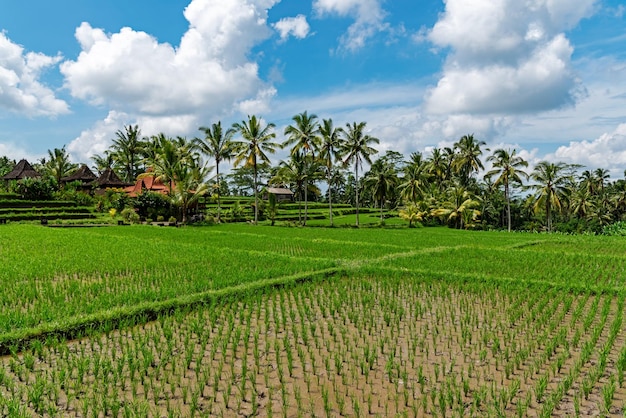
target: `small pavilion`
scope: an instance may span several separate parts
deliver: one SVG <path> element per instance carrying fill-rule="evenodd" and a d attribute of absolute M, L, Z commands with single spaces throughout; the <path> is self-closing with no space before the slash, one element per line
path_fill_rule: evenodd
<path fill-rule="evenodd" d="M 32 167 L 27 160 L 23 159 L 16 164 L 13 170 L 2 177 L 1 179 L 5 181 L 17 180 L 21 180 L 25 178 L 40 178 L 41 174 Z"/>

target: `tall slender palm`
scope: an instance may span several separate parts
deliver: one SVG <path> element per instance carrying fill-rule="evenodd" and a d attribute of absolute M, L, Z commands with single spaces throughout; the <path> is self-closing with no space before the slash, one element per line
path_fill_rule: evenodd
<path fill-rule="evenodd" d="M 495 176 L 497 177 L 492 187 L 504 186 L 505 198 L 507 206 L 507 226 L 509 233 L 511 230 L 511 218 L 510 195 L 510 186 L 512 183 L 523 184 L 522 177 L 528 179 L 528 174 L 519 167 L 528 167 L 528 162 L 518 155 L 515 149 L 511 151 L 503 149 L 497 149 L 486 159 L 493 162 L 493 169 L 488 172 L 485 176 L 486 179 L 490 179 Z"/>
<path fill-rule="evenodd" d="M 333 169 L 335 162 L 341 160 L 342 140 L 341 134 L 343 131 L 340 127 L 334 128 L 332 119 L 324 119 L 319 129 L 320 137 L 321 135 L 320 152 L 320 158 L 324 163 L 327 179 L 328 189 L 329 211 L 330 226 L 333 226 L 332 199 L 332 189 Z"/>
<path fill-rule="evenodd" d="M 130 125 L 124 127 L 124 131 L 120 130 L 116 131 L 116 137 L 111 145 L 113 158 L 117 165 L 119 165 L 122 172 L 123 179 L 128 182 L 133 182 L 140 171 L 139 166 L 142 159 L 142 154 L 145 144 L 140 137 L 140 130 L 137 124 L 134 126 Z"/>
<path fill-rule="evenodd" d="M 371 190 L 373 197 L 380 203 L 380 220 L 381 224 L 384 222 L 383 211 L 387 197 L 392 193 L 393 189 L 397 186 L 398 180 L 397 174 L 394 166 L 390 164 L 386 164 L 378 160 L 373 164 L 368 174 L 364 180 L 365 187 L 367 187 Z"/>
<path fill-rule="evenodd" d="M 605 185 L 608 180 L 610 177 L 609 171 L 606 169 L 601 168 L 597 168 L 593 173 L 597 184 L 599 189 L 599 193 L 603 193 L 604 191 Z"/>
<path fill-rule="evenodd" d="M 536 184 L 530 186 L 530 188 L 536 190 L 534 207 L 535 211 L 544 206 L 546 214 L 546 226 L 549 233 L 552 228 L 552 212 L 554 207 L 560 211 L 562 206 L 562 200 L 566 194 L 568 185 L 570 184 L 572 175 L 571 170 L 571 166 L 563 162 L 553 163 L 546 161 L 541 161 L 536 166 L 530 177 Z"/>
<path fill-rule="evenodd" d="M 430 175 L 433 176 L 439 188 L 441 189 L 443 184 L 447 179 L 448 168 L 448 164 L 444 155 L 440 148 L 434 148 L 427 162 L 427 170 Z"/>
<path fill-rule="evenodd" d="M 291 119 L 295 122 L 285 128 L 284 133 L 288 138 L 282 145 L 283 147 L 292 146 L 291 153 L 301 153 L 305 157 L 309 155 L 314 156 L 319 148 L 320 138 L 318 135 L 319 131 L 319 122 L 318 124 L 316 114 L 308 115 L 307 111 L 296 115 Z M 308 214 L 308 179 L 304 178 L 304 184 L 305 212 L 303 225 L 306 225 Z M 304 157 L 305 163 L 312 161 Z"/>
<path fill-rule="evenodd" d="M 273 123 L 268 123 L 263 128 L 261 120 L 254 115 L 248 116 L 248 120 L 233 124 L 232 128 L 241 135 L 242 140 L 233 142 L 235 154 L 236 152 L 234 164 L 236 167 L 242 163 L 247 167 L 253 168 L 254 186 L 255 205 L 254 212 L 254 223 L 258 224 L 258 161 L 270 163 L 270 160 L 266 153 L 274 153 L 280 145 L 271 141 L 277 136 L 272 130 L 276 127 Z"/>
<path fill-rule="evenodd" d="M 61 148 L 55 148 L 52 150 L 48 150 L 49 159 L 44 165 L 44 169 L 54 178 L 58 187 L 60 187 L 61 182 L 61 178 L 68 175 L 79 166 L 77 165 L 79 164 L 71 163 L 69 155 L 66 151 L 65 146 Z"/>
<path fill-rule="evenodd" d="M 220 201 L 221 187 L 221 182 L 219 168 L 220 161 L 229 160 L 233 157 L 233 144 L 232 139 L 234 132 L 231 128 L 224 133 L 220 121 L 216 122 L 209 127 L 202 126 L 198 129 L 206 134 L 204 139 L 196 138 L 193 141 L 194 145 L 202 152 L 206 155 L 211 157 L 215 160 L 216 174 L 216 179 L 217 201 L 218 207 L 217 218 L 218 224 L 221 220 L 221 205 Z"/>
<path fill-rule="evenodd" d="M 404 175 L 400 184 L 399 185 L 400 195 L 405 204 L 416 203 L 422 196 L 428 181 L 428 172 L 429 164 L 421 158 L 421 154 L 417 153 L 413 153 L 411 156 L 411 161 L 403 169 Z"/>
<path fill-rule="evenodd" d="M 281 161 L 275 175 L 270 181 L 273 184 L 277 184 L 284 187 L 295 188 L 298 199 L 299 217 L 298 221 L 302 223 L 302 216 L 300 203 L 303 195 L 307 195 L 308 190 L 304 189 L 311 186 L 309 180 L 315 180 L 321 177 L 322 173 L 320 170 L 320 163 L 310 155 L 306 155 L 301 151 L 291 154 L 289 160 Z"/>
<path fill-rule="evenodd" d="M 93 167 L 98 173 L 99 176 L 105 169 L 110 168 L 113 164 L 113 156 L 109 151 L 105 151 L 102 155 L 95 154 L 91 158 L 94 163 Z"/>
<path fill-rule="evenodd" d="M 355 189 L 356 225 L 359 226 L 359 204 L 358 195 L 359 181 L 358 174 L 364 160 L 371 165 L 371 155 L 376 154 L 378 151 L 370 145 L 372 144 L 378 144 L 380 140 L 365 133 L 366 122 L 357 123 L 353 121 L 352 125 L 346 123 L 346 128 L 343 132 L 345 141 L 344 144 L 343 154 L 345 157 L 344 164 L 354 164 L 355 172 L 355 180 L 356 184 Z"/>
<path fill-rule="evenodd" d="M 479 169 L 485 169 L 480 159 L 480 155 L 482 154 L 481 146 L 485 145 L 485 141 L 477 141 L 473 135 L 464 135 L 458 142 L 454 144 L 454 148 L 456 151 L 456 155 L 452 164 L 452 167 L 460 177 L 462 185 L 467 186 L 473 173 L 479 171 Z"/>

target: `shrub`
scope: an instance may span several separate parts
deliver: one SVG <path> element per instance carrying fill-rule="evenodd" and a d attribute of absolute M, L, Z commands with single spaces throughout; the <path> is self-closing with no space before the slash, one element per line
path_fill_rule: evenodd
<path fill-rule="evenodd" d="M 612 224 L 604 226 L 602 230 L 602 234 L 604 235 L 615 236 L 626 236 L 626 222 L 624 221 L 619 221 Z"/>
<path fill-rule="evenodd" d="M 129 223 L 138 223 L 140 222 L 140 218 L 138 214 L 136 213 L 134 209 L 130 208 L 125 208 L 127 209 L 122 210 L 121 215 L 124 221 L 128 222 Z"/>
<path fill-rule="evenodd" d="M 32 200 L 48 200 L 52 199 L 53 193 L 56 188 L 56 182 L 50 178 L 46 179 L 36 178 L 26 178 L 12 184 L 15 190 L 11 190 L 20 195 L 21 199 Z"/>

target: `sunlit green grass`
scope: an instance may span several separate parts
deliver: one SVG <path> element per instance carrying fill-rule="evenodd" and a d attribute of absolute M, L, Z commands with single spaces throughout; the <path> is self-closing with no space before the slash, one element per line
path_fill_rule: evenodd
<path fill-rule="evenodd" d="M 501 282 L 542 283 L 566 288 L 613 292 L 624 288 L 626 273 L 626 242 L 618 238 L 459 231 L 446 228 L 366 227 L 361 228 L 277 227 L 243 224 L 224 224 L 211 227 L 193 227 L 173 228 L 142 226 L 91 228 L 46 228 L 36 225 L 9 224 L 1 226 L 0 262 L 2 266 L 0 300 L 0 334 L 93 316 L 114 309 L 129 308 L 202 294 L 221 289 L 285 277 L 308 275 L 331 271 L 356 274 L 361 271 L 382 276 L 396 271 L 406 275 L 464 276 L 469 280 Z M 360 216 L 362 226 L 366 218 L 379 219 L 373 214 Z M 352 215 L 345 218 L 351 223 L 355 219 Z"/>

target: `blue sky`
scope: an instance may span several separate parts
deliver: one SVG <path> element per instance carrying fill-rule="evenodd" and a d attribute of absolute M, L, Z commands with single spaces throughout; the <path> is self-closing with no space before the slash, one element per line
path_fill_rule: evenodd
<path fill-rule="evenodd" d="M 544 159 L 608 168 L 614 178 L 623 176 L 626 162 L 626 8 L 616 0 L 300 0 L 57 0 L 3 0 L 0 16 L 0 155 L 35 160 L 46 155 L 48 149 L 66 146 L 75 161 L 90 163 L 89 156 L 106 150 L 117 130 L 128 124 L 139 124 L 144 136 L 159 133 L 196 137 L 199 127 L 219 120 L 228 125 L 253 113 L 276 124 L 279 138 L 293 115 L 306 110 L 323 118 L 332 118 L 336 125 L 366 120 L 369 133 L 381 139 L 380 152 L 390 149 L 408 154 L 417 150 L 427 155 L 433 147 L 450 145 L 469 132 L 492 148 L 514 148 L 533 164 Z"/>

